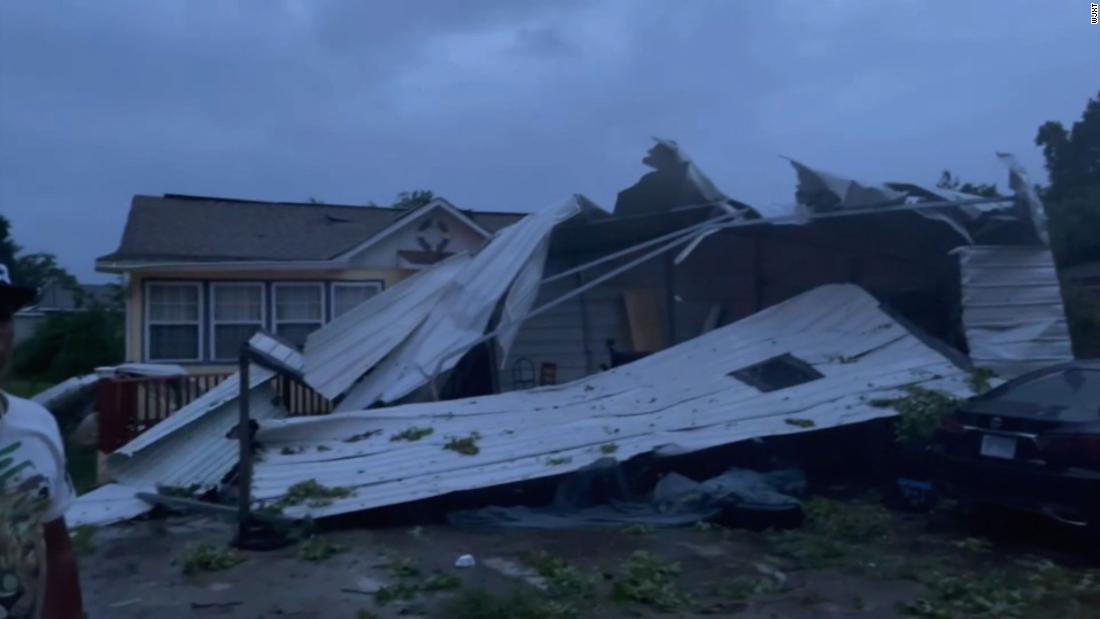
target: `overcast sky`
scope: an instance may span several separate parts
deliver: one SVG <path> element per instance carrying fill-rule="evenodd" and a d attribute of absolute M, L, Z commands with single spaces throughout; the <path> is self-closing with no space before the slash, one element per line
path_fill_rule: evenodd
<path fill-rule="evenodd" d="M 896 0 L 770 1 L 726 0 L 415 0 L 149 1 L 0 0 L 0 211 L 13 220 L 15 239 L 29 250 L 54 252 L 80 278 L 95 281 L 93 258 L 116 249 L 132 194 L 180 193 L 294 201 L 315 197 L 330 203 L 389 202 L 398 191 L 427 187 L 464 208 L 526 211 L 580 192 L 611 208 L 615 194 L 646 171 L 640 162 L 654 135 L 675 139 L 729 196 L 766 208 L 792 202 L 794 174 L 778 154 L 861 179 L 934 182 L 945 167 L 969 180 L 1006 182 L 994 152 L 1014 151 L 1036 180 L 1046 181 L 1040 154 L 1033 141 L 1038 125 L 1047 120 L 1074 121 L 1100 86 L 1100 27 L 1089 25 L 1089 3 L 1077 0 Z"/>

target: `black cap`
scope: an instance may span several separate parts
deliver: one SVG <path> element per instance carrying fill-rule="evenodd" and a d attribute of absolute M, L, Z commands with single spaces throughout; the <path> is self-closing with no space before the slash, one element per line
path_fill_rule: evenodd
<path fill-rule="evenodd" d="M 7 317 L 33 302 L 37 294 L 37 289 L 29 287 L 17 286 L 12 284 L 8 269 L 5 265 L 0 264 L 0 318 Z"/>

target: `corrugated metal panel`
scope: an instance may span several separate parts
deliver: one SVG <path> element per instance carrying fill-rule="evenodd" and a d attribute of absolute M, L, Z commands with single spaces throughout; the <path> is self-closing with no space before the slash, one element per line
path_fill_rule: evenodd
<path fill-rule="evenodd" d="M 605 455 L 603 445 L 614 444 L 614 455 L 622 460 L 646 451 L 685 452 L 760 436 L 806 431 L 805 427 L 788 419 L 809 419 L 820 429 L 894 414 L 892 410 L 870 406 L 869 400 L 895 394 L 900 386 L 919 383 L 966 395 L 965 373 L 889 317 L 869 294 L 852 285 L 828 285 L 817 289 L 742 320 L 630 364 L 565 385 L 455 401 L 417 404 L 311 419 L 284 420 L 265 424 L 258 437 L 269 449 L 255 469 L 254 494 L 258 500 L 274 500 L 295 483 L 312 479 L 326 485 L 353 488 L 355 494 L 324 507 L 287 510 L 293 515 L 323 516 L 401 503 L 451 492 L 554 475 L 578 469 Z M 825 378 L 765 394 L 727 375 L 733 370 L 788 352 L 813 365 Z M 451 438 L 468 436 L 477 431 L 479 453 L 468 457 L 443 448 Z M 434 433 L 415 442 L 391 441 L 392 435 L 413 427 L 431 427 Z M 280 446 L 305 446 L 299 454 L 281 455 Z M 374 431 L 367 439 L 352 440 Z M 565 463 L 550 458 L 570 458 Z"/>
<path fill-rule="evenodd" d="M 1072 359 L 1072 347 L 1065 315 L 1059 282 L 1052 254 L 1049 249 L 1042 247 L 1025 247 L 977 246 L 959 248 L 962 288 L 963 320 L 973 362 L 978 366 L 990 368 L 1003 377 L 1010 378 L 1034 369 Z"/>
<path fill-rule="evenodd" d="M 337 410 L 344 411 L 364 408 L 378 401 L 393 402 L 427 383 L 434 372 L 450 370 L 461 358 L 460 351 L 480 339 L 497 304 L 528 260 L 555 226 L 576 214 L 581 209 L 577 199 L 572 197 L 564 202 L 532 213 L 519 222 L 500 231 L 449 283 L 430 313 L 397 348 L 346 394 Z"/>
<path fill-rule="evenodd" d="M 236 396 L 221 401 L 217 406 L 205 410 L 190 423 L 139 450 L 127 453 L 120 450 L 108 457 L 108 471 L 115 481 L 141 490 L 152 491 L 158 486 L 185 487 L 196 485 L 206 488 L 215 486 L 236 464 L 238 457 L 238 442 L 225 437 L 237 425 L 239 412 Z M 250 401 L 252 418 L 258 421 L 272 420 L 284 416 L 285 411 L 275 404 L 276 394 L 268 382 L 252 388 Z"/>
<path fill-rule="evenodd" d="M 77 498 L 65 514 L 66 523 L 69 527 L 86 526 L 102 526 L 136 517 L 151 510 L 153 506 L 136 497 L 136 490 L 130 487 L 116 484 L 107 484 Z"/>
<path fill-rule="evenodd" d="M 225 437 L 238 422 L 239 375 L 235 374 L 110 455 L 107 460 L 108 470 L 114 480 L 141 490 L 153 490 L 157 485 L 187 487 L 193 485 L 208 487 L 215 485 L 236 464 L 238 443 Z M 252 365 L 250 369 L 250 415 L 257 420 L 268 420 L 285 416 L 285 410 L 276 404 L 278 398 L 268 382 L 275 376 L 271 371 Z M 261 332 L 249 339 L 251 346 L 299 372 L 303 362 L 301 354 L 279 340 Z"/>
<path fill-rule="evenodd" d="M 437 302 L 445 287 L 471 260 L 469 254 L 460 254 L 419 273 L 378 294 L 314 332 L 306 339 L 304 371 L 306 381 L 316 390 L 331 400 L 345 392 L 349 387 L 396 347 L 423 321 Z"/>

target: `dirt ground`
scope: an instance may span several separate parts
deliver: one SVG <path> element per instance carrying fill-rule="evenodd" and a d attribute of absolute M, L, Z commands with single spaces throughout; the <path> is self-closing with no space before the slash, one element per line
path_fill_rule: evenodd
<path fill-rule="evenodd" d="M 757 532 L 709 527 L 655 531 L 646 529 L 553 531 L 477 530 L 437 527 L 317 532 L 310 547 L 324 556 L 325 545 L 342 550 L 319 561 L 305 560 L 301 543 L 273 551 L 241 553 L 242 562 L 226 569 L 184 574 L 186 558 L 200 543 L 223 549 L 233 533 L 230 525 L 199 517 L 178 517 L 127 523 L 82 533 L 79 543 L 84 594 L 92 619 L 213 617 L 361 619 L 418 616 L 464 619 L 565 619 L 571 617 L 715 617 L 803 618 L 818 617 L 1100 617 L 1100 573 L 1087 565 L 1079 542 L 1022 541 L 1018 533 L 989 530 L 993 542 L 959 526 L 959 514 L 905 515 L 887 511 L 872 503 L 818 500 L 809 507 L 806 527 L 788 532 Z M 454 567 L 457 556 L 472 553 L 478 564 L 466 569 Z"/>

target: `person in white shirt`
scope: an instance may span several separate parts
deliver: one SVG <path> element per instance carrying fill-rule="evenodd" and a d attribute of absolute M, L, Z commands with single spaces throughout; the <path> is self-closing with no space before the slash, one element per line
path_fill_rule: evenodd
<path fill-rule="evenodd" d="M 48 411 L 33 402 L 13 396 L 0 389 L 0 619 L 79 619 L 84 615 L 76 563 L 64 518 L 65 511 L 75 498 L 66 470 L 64 447 L 56 421 Z M 12 353 L 13 343 L 12 315 L 35 298 L 35 289 L 12 285 L 7 268 L 0 263 L 0 386 Z"/>

